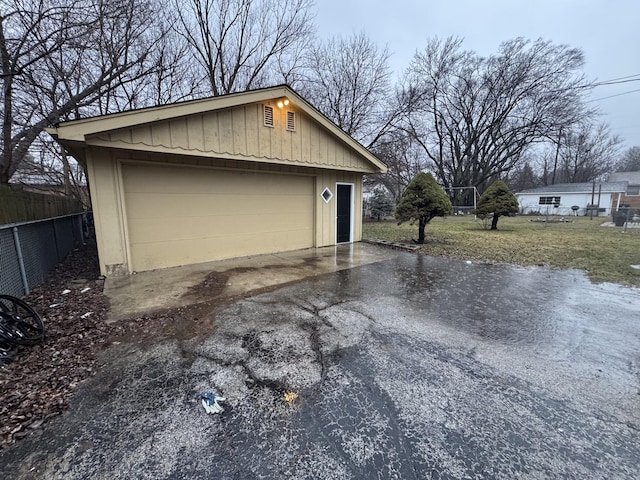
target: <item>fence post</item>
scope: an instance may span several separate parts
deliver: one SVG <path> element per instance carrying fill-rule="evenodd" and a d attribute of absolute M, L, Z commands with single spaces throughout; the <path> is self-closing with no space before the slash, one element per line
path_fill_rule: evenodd
<path fill-rule="evenodd" d="M 56 254 L 56 258 L 58 262 L 61 261 L 58 241 L 58 237 L 56 229 L 56 220 L 54 217 L 51 221 L 52 228 L 54 240 Z"/>
<path fill-rule="evenodd" d="M 25 294 L 25 295 L 29 295 L 30 291 L 25 268 L 23 255 L 18 232 L 18 227 L 13 227 L 12 231 L 13 231 L 14 242 L 18 259 L 21 277 Z"/>
<path fill-rule="evenodd" d="M 80 241 L 79 245 L 85 245 L 84 230 L 84 213 L 72 218 L 73 223 L 74 241 L 76 237 L 76 233 L 79 233 Z"/>

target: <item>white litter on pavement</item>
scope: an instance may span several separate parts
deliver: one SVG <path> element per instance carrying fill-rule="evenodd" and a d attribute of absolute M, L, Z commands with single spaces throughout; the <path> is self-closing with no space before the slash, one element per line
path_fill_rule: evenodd
<path fill-rule="evenodd" d="M 212 414 L 220 413 L 224 412 L 224 408 L 218 403 L 226 402 L 226 398 L 218 396 L 209 392 L 201 393 L 201 402 L 207 414 Z"/>

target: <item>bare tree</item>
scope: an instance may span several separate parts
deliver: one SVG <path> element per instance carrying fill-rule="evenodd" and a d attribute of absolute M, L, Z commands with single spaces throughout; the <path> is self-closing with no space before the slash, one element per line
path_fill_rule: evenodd
<path fill-rule="evenodd" d="M 52 186 L 56 186 L 58 191 L 81 202 L 85 208 L 90 209 L 90 202 L 85 171 L 83 167 L 68 156 L 64 148 L 50 138 L 40 136 L 34 143 L 30 151 L 24 158 L 12 179 L 12 183 L 20 183 L 26 185 L 31 189 L 40 189 L 44 192 L 50 193 Z"/>
<path fill-rule="evenodd" d="M 620 172 L 633 171 L 640 171 L 640 146 L 632 146 L 623 152 L 617 164 L 616 170 Z"/>
<path fill-rule="evenodd" d="M 192 57 L 200 68 L 202 77 L 208 81 L 211 95 L 218 95 L 260 87 L 269 84 L 278 83 L 295 76 L 293 72 L 300 61 L 302 48 L 312 39 L 313 27 L 311 12 L 312 0 L 176 0 L 174 6 L 175 12 L 179 21 L 176 30 L 189 44 Z"/>
<path fill-rule="evenodd" d="M 2 113 L 3 117 L 0 164 L 0 183 L 7 183 L 26 156 L 31 146 L 42 132 L 44 127 L 62 120 L 76 118 L 82 114 L 105 113 L 118 106 L 110 100 L 115 90 L 145 77 L 158 66 L 147 62 L 158 41 L 157 29 L 151 27 L 156 18 L 153 4 L 147 0 L 3 0 L 0 18 L 0 66 L 3 86 L 2 99 Z"/>
<path fill-rule="evenodd" d="M 468 186 L 476 186 L 481 192 L 487 184 L 515 166 L 533 144 L 553 137 L 560 128 L 574 123 L 582 110 L 581 96 L 586 82 L 580 72 L 583 65 L 583 55 L 579 50 L 540 40 L 532 42 L 520 38 L 503 43 L 496 54 L 485 58 L 470 51 L 462 51 L 462 40 L 451 38 L 444 41 L 431 40 L 424 51 L 417 53 L 408 72 L 408 81 L 403 90 L 403 102 L 408 108 L 404 127 L 419 143 L 428 157 L 437 177 L 445 188 Z"/>
<path fill-rule="evenodd" d="M 586 120 L 577 125 L 565 135 L 559 151 L 559 166 L 557 174 L 557 183 L 573 183 L 588 182 L 601 179 L 614 169 L 622 141 L 619 137 L 611 134 L 608 126 L 604 123 L 595 124 L 591 121 Z"/>
<path fill-rule="evenodd" d="M 100 111 L 119 111 L 157 105 L 167 104 L 191 99 L 204 95 L 208 92 L 206 84 L 203 88 L 203 79 L 193 67 L 193 62 L 190 55 L 190 47 L 187 41 L 175 31 L 176 20 L 170 20 L 172 12 L 159 10 L 160 15 L 154 24 L 149 25 L 151 38 L 155 39 L 154 47 L 149 50 L 145 63 L 145 74 L 128 81 L 122 82 L 107 95 L 100 98 L 98 104 Z"/>
<path fill-rule="evenodd" d="M 387 134 L 378 141 L 372 151 L 388 166 L 388 172 L 384 175 L 374 175 L 366 177 L 365 182 L 369 185 L 383 185 L 392 195 L 396 203 L 400 200 L 402 193 L 417 174 L 427 169 L 428 160 L 420 147 L 412 137 L 401 130 L 396 130 Z"/>
<path fill-rule="evenodd" d="M 345 132 L 370 146 L 376 142 L 387 130 L 391 123 L 393 116 L 389 107 L 390 89 L 390 71 L 388 63 L 390 55 L 387 48 L 379 49 L 363 32 L 347 37 L 337 36 L 310 48 L 305 81 L 300 88 L 301 92 L 321 111 Z"/>
<path fill-rule="evenodd" d="M 535 172 L 529 161 L 525 161 L 515 166 L 506 176 L 504 180 L 511 191 L 515 192 L 535 188 L 542 185 L 543 182 L 539 175 Z"/>

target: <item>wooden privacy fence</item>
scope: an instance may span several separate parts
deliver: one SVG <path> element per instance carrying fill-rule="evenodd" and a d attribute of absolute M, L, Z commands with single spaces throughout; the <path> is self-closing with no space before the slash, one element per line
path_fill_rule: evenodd
<path fill-rule="evenodd" d="M 83 208 L 81 202 L 66 196 L 33 192 L 11 186 L 0 185 L 0 225 L 21 222 L 26 222 L 48 218 L 57 217 L 82 212 Z"/>

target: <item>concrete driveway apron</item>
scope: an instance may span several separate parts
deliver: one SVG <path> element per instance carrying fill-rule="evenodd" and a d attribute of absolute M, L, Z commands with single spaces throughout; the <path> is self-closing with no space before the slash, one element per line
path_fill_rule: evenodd
<path fill-rule="evenodd" d="M 639 397 L 640 329 L 640 290 L 607 284 L 593 285 L 580 272 L 469 263 L 394 251 L 388 260 L 308 278 L 255 296 L 239 299 L 215 311 L 214 327 L 193 338 L 115 344 L 105 352 L 106 368 L 79 389 L 69 413 L 47 426 L 42 436 L 29 438 L 0 455 L 2 478 L 82 479 L 86 478 L 247 479 L 259 478 L 546 479 L 637 479 L 640 474 Z M 200 403 L 200 392 L 215 391 L 227 398 L 225 413 L 207 416 Z"/>

